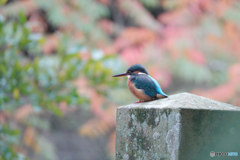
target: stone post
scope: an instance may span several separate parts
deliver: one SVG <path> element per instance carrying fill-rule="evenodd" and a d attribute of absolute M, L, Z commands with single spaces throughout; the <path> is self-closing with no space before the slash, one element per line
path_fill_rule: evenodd
<path fill-rule="evenodd" d="M 187 93 L 182 93 L 173 95 L 168 98 L 154 101 L 123 106 L 117 108 L 116 141 L 116 160 L 205 160 L 217 158 L 218 159 L 232 159 L 230 160 L 240 159 L 240 107 L 233 106 L 228 104 L 219 102 L 206 98 Z M 238 152 L 239 155 L 230 157 L 222 156 L 216 156 L 212 158 L 210 155 L 210 151 L 217 152 Z"/>

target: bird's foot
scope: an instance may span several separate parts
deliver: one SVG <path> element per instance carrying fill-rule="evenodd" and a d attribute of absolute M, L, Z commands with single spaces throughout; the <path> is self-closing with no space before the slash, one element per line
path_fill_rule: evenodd
<path fill-rule="evenodd" d="M 137 102 L 135 102 L 135 104 L 143 102 L 140 100 Z"/>

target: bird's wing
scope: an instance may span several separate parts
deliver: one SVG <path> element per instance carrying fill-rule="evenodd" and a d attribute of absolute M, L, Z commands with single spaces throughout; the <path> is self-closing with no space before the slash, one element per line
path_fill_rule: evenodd
<path fill-rule="evenodd" d="M 156 89 L 157 93 L 162 95 L 166 97 L 169 97 L 164 93 L 163 92 L 158 82 L 149 75 L 147 76 L 152 79 L 152 80 L 155 84 L 156 85 Z"/>
<path fill-rule="evenodd" d="M 156 97 L 157 93 L 156 88 L 156 86 L 152 80 L 146 75 L 139 75 L 137 76 L 132 77 L 134 78 L 130 78 L 130 79 L 134 84 L 136 88 L 141 89 L 142 89 L 147 96 L 152 97 Z"/>

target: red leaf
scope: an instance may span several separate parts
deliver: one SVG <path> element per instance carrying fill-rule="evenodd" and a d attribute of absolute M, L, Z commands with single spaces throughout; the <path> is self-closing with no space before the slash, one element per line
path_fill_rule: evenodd
<path fill-rule="evenodd" d="M 202 65 L 206 63 L 206 61 L 205 57 L 201 52 L 196 49 L 191 49 L 193 50 L 189 50 L 187 53 L 188 58 L 195 63 Z"/>
<path fill-rule="evenodd" d="M 144 28 L 137 28 L 129 27 L 128 29 L 127 27 L 115 41 L 114 44 L 113 44 L 117 51 L 126 47 L 128 47 L 132 45 L 139 45 L 155 41 L 156 39 L 156 34 L 154 32 Z"/>
<path fill-rule="evenodd" d="M 234 95 L 236 91 L 236 87 L 233 83 L 229 82 L 228 83 L 221 85 L 218 86 L 212 89 L 206 90 L 194 90 L 191 92 L 197 95 L 205 97 L 216 100 L 217 101 L 228 102 Z"/>
<path fill-rule="evenodd" d="M 240 64 L 235 64 L 230 67 L 228 72 L 229 76 L 231 82 L 236 83 L 240 83 Z"/>
<path fill-rule="evenodd" d="M 121 57 L 123 58 L 125 62 L 127 62 L 129 66 L 137 63 L 141 63 L 141 49 L 137 47 L 131 47 L 124 49 L 121 53 Z"/>
<path fill-rule="evenodd" d="M 168 86 L 172 83 L 172 79 L 171 74 L 167 71 L 157 67 L 153 67 L 155 68 L 149 68 L 148 71 L 149 69 L 149 74 L 156 80 L 158 81 L 162 89 L 163 88 L 168 88 Z"/>
<path fill-rule="evenodd" d="M 19 107 L 15 113 L 15 119 L 18 121 L 23 119 L 30 115 L 32 113 L 34 113 L 34 111 L 31 105 L 29 104 L 25 105 L 24 105 L 20 107 Z"/>
<path fill-rule="evenodd" d="M 49 36 L 48 35 L 46 42 L 43 44 L 42 49 L 45 54 L 50 54 L 55 51 L 56 51 L 58 43 L 58 41 L 59 41 L 57 36 L 53 34 Z"/>
<path fill-rule="evenodd" d="M 102 21 L 101 19 L 98 23 L 98 24 L 106 33 L 111 34 L 113 33 L 113 23 L 111 21 L 104 19 Z"/>

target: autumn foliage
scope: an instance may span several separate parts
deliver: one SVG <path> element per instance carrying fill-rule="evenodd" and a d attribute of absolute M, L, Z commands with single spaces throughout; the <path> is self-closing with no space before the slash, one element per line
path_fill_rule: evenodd
<path fill-rule="evenodd" d="M 62 124 L 55 121 L 63 122 L 65 117 L 71 117 L 74 124 L 71 133 L 76 134 L 79 138 L 92 139 L 98 148 L 104 148 L 96 143 L 97 139 L 105 138 L 104 149 L 106 154 L 102 158 L 113 158 L 115 143 L 115 125 L 116 107 L 136 101 L 128 90 L 125 78 L 111 78 L 113 74 L 122 73 L 130 66 L 137 63 L 144 64 L 152 77 L 158 81 L 165 92 L 169 95 L 181 92 L 188 92 L 235 105 L 240 107 L 240 2 L 236 0 L 120 0 L 113 1 L 109 0 L 17 0 L 10 0 L 0 8 L 0 121 L 0 136 L 4 136 L 4 145 L 0 144 L 0 160 L 25 159 L 23 155 L 33 159 L 62 159 L 56 155 L 60 153 L 55 142 L 50 140 L 47 133 L 61 132 L 53 128 Z M 82 119 L 77 122 L 73 115 L 80 111 Z M 68 123 L 62 130 L 67 131 Z M 68 139 L 63 136 L 59 139 Z M 75 159 L 81 158 L 76 155 Z"/>

